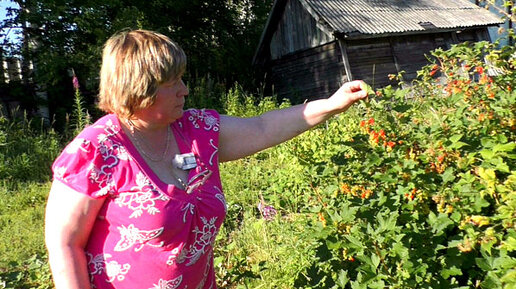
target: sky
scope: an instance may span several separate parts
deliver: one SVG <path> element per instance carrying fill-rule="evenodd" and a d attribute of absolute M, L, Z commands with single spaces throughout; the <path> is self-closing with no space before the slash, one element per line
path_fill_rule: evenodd
<path fill-rule="evenodd" d="M 6 18 L 6 8 L 9 7 L 18 7 L 16 3 L 6 0 L 0 0 L 0 22 L 4 21 Z M 15 39 L 15 31 L 11 30 L 11 31 L 9 34 L 9 38 L 12 43 Z M 0 36 L 0 43 L 3 43 L 4 39 L 4 35 Z M 6 33 L 8 31 L 6 30 L 2 30 L 2 34 Z"/>

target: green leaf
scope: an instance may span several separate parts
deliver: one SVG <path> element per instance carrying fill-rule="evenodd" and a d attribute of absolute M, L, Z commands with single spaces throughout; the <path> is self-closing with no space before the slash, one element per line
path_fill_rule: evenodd
<path fill-rule="evenodd" d="M 366 255 L 357 255 L 357 259 L 358 259 L 365 264 L 367 264 L 369 268 L 365 267 L 367 270 L 366 272 L 370 270 L 370 273 L 376 273 L 376 267 L 374 266 L 372 261 L 370 257 Z M 363 276 L 367 278 L 368 275 Z"/>
<path fill-rule="evenodd" d="M 351 281 L 351 288 L 354 289 L 365 289 L 367 288 L 367 284 L 364 282 L 363 281 L 363 277 L 364 279 L 362 272 L 360 272 L 357 274 L 356 281 Z"/>
<path fill-rule="evenodd" d="M 494 186 L 494 185 L 496 181 L 496 174 L 494 170 L 492 169 L 488 169 L 481 167 L 479 167 L 478 171 L 478 175 L 487 183 L 488 187 Z"/>
<path fill-rule="evenodd" d="M 339 287 L 344 288 L 345 288 L 345 286 L 350 280 L 348 276 L 348 272 L 341 269 L 338 274 L 338 279 L 337 277 L 336 283 Z"/>
<path fill-rule="evenodd" d="M 383 214 L 378 214 L 377 217 L 379 225 L 378 231 L 379 233 L 387 231 L 391 231 L 395 229 L 398 216 L 398 212 L 393 212 L 389 214 L 387 218 L 384 218 Z"/>
<path fill-rule="evenodd" d="M 368 288 L 375 288 L 382 289 L 386 288 L 385 283 L 383 280 L 376 280 L 368 284 Z M 387 279 L 385 275 L 380 275 L 382 274 L 378 275 L 378 278 L 382 278 Z"/>
<path fill-rule="evenodd" d="M 336 212 L 335 212 L 332 210 L 328 210 L 327 212 L 329 216 L 329 218 L 332 222 L 337 223 L 342 221 L 342 217 Z"/>
<path fill-rule="evenodd" d="M 369 153 L 368 159 L 370 166 L 379 166 L 377 165 L 381 164 L 382 160 L 378 154 L 374 153 L 370 154 Z"/>
<path fill-rule="evenodd" d="M 432 231 L 438 236 L 443 234 L 445 229 L 450 226 L 453 225 L 453 221 L 445 214 L 440 213 L 438 217 L 434 214 L 436 213 L 430 212 L 428 219 L 429 219 L 429 222 L 432 227 Z"/>
<path fill-rule="evenodd" d="M 390 174 L 386 173 L 381 173 L 377 172 L 373 175 L 373 179 L 386 183 L 397 183 L 398 180 L 392 177 Z"/>
<path fill-rule="evenodd" d="M 476 258 L 475 261 L 478 267 L 479 267 L 483 270 L 487 272 L 492 270 L 493 269 L 491 264 L 486 259 L 482 258 Z"/>
<path fill-rule="evenodd" d="M 516 147 L 516 143 L 512 142 L 513 143 L 499 144 L 498 144 L 493 147 L 493 151 L 496 153 L 497 152 L 505 152 L 514 151 Z"/>
<path fill-rule="evenodd" d="M 395 243 L 394 243 L 391 250 L 389 254 L 391 255 L 398 256 L 403 260 L 406 259 L 409 254 L 409 249 L 401 242 L 397 242 Z"/>
<path fill-rule="evenodd" d="M 499 158 L 492 158 L 490 162 L 494 165 L 497 170 L 501 172 L 508 173 L 510 172 L 510 169 L 508 165 L 504 162 L 502 158 L 498 157 Z"/>
<path fill-rule="evenodd" d="M 360 240 L 353 236 L 347 235 L 344 237 L 353 245 L 355 245 L 352 247 L 359 248 L 363 248 L 363 244 Z"/>
<path fill-rule="evenodd" d="M 372 264 L 375 269 L 379 267 L 380 261 L 381 261 L 379 256 L 375 254 L 372 254 L 371 259 Z"/>
<path fill-rule="evenodd" d="M 499 257 L 494 259 L 493 263 L 493 267 L 503 269 L 509 269 L 516 268 L 516 258 L 514 258 L 507 256 L 502 256 L 504 257 Z"/>
<path fill-rule="evenodd" d="M 317 206 L 313 206 L 309 208 L 309 211 L 313 213 L 317 213 L 321 211 L 322 207 L 321 205 L 315 205 Z"/>
<path fill-rule="evenodd" d="M 472 204 L 473 207 L 476 212 L 481 212 L 483 208 L 487 207 L 491 204 L 490 203 L 479 195 L 475 200 Z"/>
<path fill-rule="evenodd" d="M 452 266 L 451 268 L 447 268 L 440 271 L 442 272 L 440 273 L 443 278 L 447 279 L 451 276 L 459 276 L 463 274 L 462 270 L 461 269 L 456 267 L 457 266 Z"/>
<path fill-rule="evenodd" d="M 509 236 L 506 240 L 502 242 L 501 247 L 505 249 L 510 252 L 515 251 L 516 251 L 516 238 Z"/>
<path fill-rule="evenodd" d="M 497 275 L 493 272 L 491 271 L 490 273 L 489 271 L 485 278 L 481 283 L 481 288 L 484 289 L 497 289 L 502 288 L 502 285 L 500 280 Z"/>
<path fill-rule="evenodd" d="M 455 189 L 456 188 L 458 187 L 458 191 L 461 193 L 469 193 L 473 191 L 471 183 L 467 183 L 465 184 L 461 183 L 460 185 L 455 185 Z"/>
<path fill-rule="evenodd" d="M 457 134 L 459 135 L 454 135 L 449 138 L 449 140 L 453 143 L 455 143 L 459 141 L 463 136 L 462 134 Z"/>
<path fill-rule="evenodd" d="M 331 238 L 326 239 L 326 246 L 331 250 L 335 250 L 339 249 L 343 247 L 342 244 L 344 242 L 337 240 L 333 239 L 335 238 L 329 237 Z"/>
<path fill-rule="evenodd" d="M 450 167 L 448 168 L 447 168 L 445 172 L 441 175 L 442 178 L 444 183 L 453 182 L 451 181 L 455 180 L 454 169 Z"/>
<path fill-rule="evenodd" d="M 459 223 L 462 217 L 461 213 L 460 213 L 456 211 L 454 211 L 450 216 L 451 219 L 457 223 Z"/>
<path fill-rule="evenodd" d="M 339 189 L 338 186 L 334 185 L 330 185 L 324 189 L 324 192 L 328 194 L 331 194 Z"/>
<path fill-rule="evenodd" d="M 512 269 L 512 270 L 507 271 L 507 273 L 499 280 L 504 283 L 513 285 L 513 289 L 514 288 L 516 287 L 516 269 Z M 507 286 L 507 288 L 511 288 L 509 287 Z"/>
<path fill-rule="evenodd" d="M 481 139 L 481 145 L 486 148 L 492 148 L 495 144 L 496 142 L 497 141 L 490 137 L 485 137 Z"/>
<path fill-rule="evenodd" d="M 484 149 L 480 151 L 480 155 L 486 160 L 489 160 L 495 156 L 495 152 L 492 150 L 488 149 Z"/>
<path fill-rule="evenodd" d="M 454 142 L 452 145 L 448 146 L 448 148 L 453 149 L 458 149 L 468 145 L 468 144 L 463 142 L 457 141 L 459 142 Z"/>
<path fill-rule="evenodd" d="M 412 106 L 407 104 L 403 105 L 397 105 L 392 109 L 394 110 L 401 113 L 405 112 L 412 108 Z"/>
<path fill-rule="evenodd" d="M 356 218 L 356 214 L 359 208 L 357 207 L 351 207 L 351 208 L 346 204 L 340 208 L 339 214 L 342 222 L 346 222 L 346 223 L 354 221 Z"/>

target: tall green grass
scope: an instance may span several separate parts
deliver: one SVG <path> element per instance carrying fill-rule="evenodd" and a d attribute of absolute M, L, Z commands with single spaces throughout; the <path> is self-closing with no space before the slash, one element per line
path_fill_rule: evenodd
<path fill-rule="evenodd" d="M 9 119 L 0 114 L 0 257 L 0 288 L 52 288 L 51 277 L 44 244 L 44 217 L 45 205 L 52 178 L 51 166 L 54 160 L 60 153 L 65 143 L 82 130 L 90 121 L 89 115 L 85 107 L 80 91 L 77 89 L 74 96 L 74 110 L 71 114 L 71 118 L 65 125 L 65 131 L 60 135 L 42 120 L 30 118 L 24 113 L 22 118 Z M 11 115 L 19 115 L 18 112 Z"/>
<path fill-rule="evenodd" d="M 50 165 L 61 149 L 60 138 L 55 131 L 46 127 L 43 121 L 34 120 L 24 117 L 20 119 L 10 120 L 3 116 L 0 116 L 0 179 L 4 186 L 13 183 L 31 181 L 46 181 L 50 180 Z"/>
<path fill-rule="evenodd" d="M 62 149 L 61 138 L 54 130 L 45 126 L 43 121 L 31 120 L 27 116 L 17 119 L 9 119 L 0 115 L 0 257 L 0 288 L 51 288 L 49 268 L 46 262 L 46 252 L 43 239 L 44 217 L 44 208 L 51 178 L 51 164 Z"/>

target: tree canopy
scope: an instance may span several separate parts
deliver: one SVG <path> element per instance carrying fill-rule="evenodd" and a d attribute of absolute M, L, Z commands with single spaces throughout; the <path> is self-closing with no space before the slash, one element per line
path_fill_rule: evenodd
<path fill-rule="evenodd" d="M 120 30 L 141 28 L 161 32 L 180 44 L 187 54 L 188 58 L 187 77 L 192 78 L 209 75 L 223 83 L 231 84 L 235 81 L 247 85 L 252 78 L 251 60 L 273 0 L 225 0 L 221 1 L 199 0 L 161 0 L 145 1 L 123 0 L 14 0 L 20 7 L 11 9 L 12 18 L 4 19 L 0 24 L 0 28 L 16 27 L 22 30 L 22 41 L 12 51 L 20 56 L 25 67 L 22 71 L 24 79 L 33 79 L 39 88 L 44 87 L 49 96 L 50 106 L 55 108 L 66 107 L 72 102 L 71 69 L 78 75 L 82 88 L 92 95 L 96 94 L 101 57 L 102 46 L 109 36 Z M 34 71 L 27 69 L 30 62 L 35 66 Z M 67 99 L 62 95 L 71 95 Z"/>

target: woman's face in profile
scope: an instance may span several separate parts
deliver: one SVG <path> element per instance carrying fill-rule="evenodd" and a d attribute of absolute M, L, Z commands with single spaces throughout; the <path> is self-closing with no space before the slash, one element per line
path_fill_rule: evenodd
<path fill-rule="evenodd" d="M 153 105 L 143 109 L 138 113 L 134 114 L 138 116 L 144 113 L 148 120 L 149 118 L 156 122 L 163 122 L 163 124 L 169 124 L 182 117 L 185 98 L 189 93 L 188 89 L 180 77 L 159 85 L 157 90 L 156 99 Z"/>

